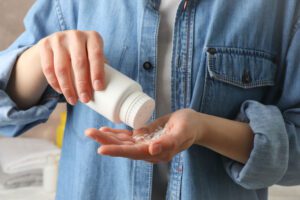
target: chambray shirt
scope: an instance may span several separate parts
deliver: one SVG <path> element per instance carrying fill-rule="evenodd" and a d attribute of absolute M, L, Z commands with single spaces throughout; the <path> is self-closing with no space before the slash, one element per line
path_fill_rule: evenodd
<path fill-rule="evenodd" d="M 185 10 L 182 1 L 177 13 L 175 26 L 172 65 L 172 111 L 188 107 L 200 112 L 249 123 L 254 135 L 254 145 L 249 159 L 244 165 L 203 147 L 195 145 L 175 156 L 171 163 L 167 199 L 200 200 L 226 200 L 239 199 L 244 200 L 267 199 L 267 187 L 275 184 L 292 185 L 300 183 L 300 34 L 300 0 L 189 0 Z M 26 49 L 35 44 L 41 39 L 55 32 L 72 29 L 85 30 L 95 30 L 101 34 L 105 43 L 104 52 L 109 63 L 123 73 L 139 82 L 146 93 L 155 98 L 157 63 L 157 34 L 159 26 L 159 0 L 38 0 L 28 14 L 25 20 L 26 31 L 6 50 L 0 54 L 0 133 L 6 136 L 17 136 L 38 123 L 45 122 L 61 98 L 49 87 L 38 104 L 27 110 L 20 110 L 5 92 L 11 71 L 19 55 Z M 98 144 L 84 135 L 84 130 L 91 127 L 110 126 L 120 128 L 128 128 L 123 125 L 115 125 L 79 102 L 75 107 L 68 105 L 68 116 L 60 165 L 57 200 L 93 200 L 98 199 L 147 200 L 151 198 L 152 173 L 153 165 L 147 162 L 96 155 Z"/>

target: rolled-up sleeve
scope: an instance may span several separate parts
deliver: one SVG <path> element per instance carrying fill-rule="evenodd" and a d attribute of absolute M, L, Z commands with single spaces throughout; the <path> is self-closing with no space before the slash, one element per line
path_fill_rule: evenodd
<path fill-rule="evenodd" d="M 20 54 L 43 38 L 55 32 L 63 30 L 64 24 L 62 17 L 57 14 L 59 10 L 58 1 L 54 0 L 38 0 L 33 6 L 24 19 L 25 31 L 8 49 L 0 53 L 0 134 L 6 136 L 16 136 L 22 133 L 38 123 L 45 122 L 55 107 L 60 98 L 59 94 L 55 93 L 51 88 L 47 88 L 38 104 L 26 110 L 20 110 L 8 95 L 6 92 L 6 88 L 13 68 Z"/>
<path fill-rule="evenodd" d="M 237 120 L 247 122 L 250 126 L 254 134 L 254 141 L 253 148 L 248 161 L 244 164 L 228 159 L 224 159 L 225 168 L 230 177 L 238 184 L 248 189 L 258 189 L 268 187 L 274 184 L 291 185 L 300 184 L 300 95 L 300 42 L 300 31 L 298 27 L 296 30 L 287 53 L 282 80 L 281 93 L 279 98 L 274 105 L 264 105 L 255 101 L 247 101 L 242 104 Z"/>
<path fill-rule="evenodd" d="M 243 103 L 238 119 L 239 121 L 248 122 L 254 134 L 254 143 L 252 151 L 248 160 L 245 165 L 242 164 L 229 159 L 225 159 L 225 166 L 228 173 L 236 183 L 248 189 L 257 189 L 266 187 L 278 182 L 286 171 L 289 153 L 288 150 L 288 138 L 283 117 L 280 111 L 276 106 L 264 105 L 254 101 L 247 101 Z"/>

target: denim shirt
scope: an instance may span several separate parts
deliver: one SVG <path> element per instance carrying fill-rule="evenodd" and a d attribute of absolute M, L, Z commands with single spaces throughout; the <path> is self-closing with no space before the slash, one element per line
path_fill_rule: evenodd
<path fill-rule="evenodd" d="M 289 185 L 300 184 L 300 22 L 300 0 L 189 0 L 186 9 L 183 1 L 178 8 L 174 33 L 172 68 L 172 111 L 188 107 L 200 112 L 249 123 L 254 135 L 254 145 L 249 159 L 244 165 L 203 147 L 195 145 L 175 156 L 171 163 L 167 199 L 180 199 L 225 200 L 240 199 L 244 200 L 267 199 L 267 187 L 276 184 Z M 84 30 L 95 30 L 101 34 L 105 44 L 104 51 L 108 62 L 118 70 L 139 82 L 146 93 L 155 98 L 157 63 L 157 37 L 160 16 L 158 10 L 160 0 L 38 0 L 28 14 L 25 20 L 26 31 L 6 50 L 0 54 L 0 133 L 5 136 L 17 136 L 38 123 L 45 122 L 61 98 L 49 87 L 44 94 L 39 104 L 27 110 L 19 110 L 16 105 L 5 92 L 10 73 L 18 56 L 26 49 L 35 44 L 41 39 L 55 32 L 73 29 Z M 85 137 L 84 130 L 92 127 L 109 126 L 117 128 L 128 128 L 123 124 L 116 125 L 110 122 L 81 103 L 77 103 L 75 107 L 68 105 L 68 116 L 60 165 L 57 200 L 93 200 L 98 199 L 147 200 L 151 199 L 152 172 L 153 166 L 147 162 L 98 155 L 96 151 L 98 147 L 97 143 Z M 151 62 L 152 68 L 143 68 L 144 62 Z"/>

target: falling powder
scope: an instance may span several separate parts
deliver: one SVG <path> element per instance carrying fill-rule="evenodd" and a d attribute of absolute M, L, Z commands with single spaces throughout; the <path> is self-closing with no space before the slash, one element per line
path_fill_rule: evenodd
<path fill-rule="evenodd" d="M 153 132 L 149 134 L 137 134 L 133 136 L 133 140 L 134 139 L 136 143 L 147 142 L 149 142 L 155 140 L 159 138 L 163 135 L 165 134 L 165 130 L 161 127 L 160 127 Z"/>

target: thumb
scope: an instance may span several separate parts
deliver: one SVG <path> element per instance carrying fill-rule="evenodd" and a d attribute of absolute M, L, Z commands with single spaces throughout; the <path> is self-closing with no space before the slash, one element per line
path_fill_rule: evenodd
<path fill-rule="evenodd" d="M 160 154 L 162 151 L 167 152 L 173 152 L 173 149 L 174 151 L 176 145 L 174 139 L 174 138 L 169 135 L 162 135 L 161 137 L 156 140 L 153 141 L 149 146 L 149 153 L 153 156 Z"/>

